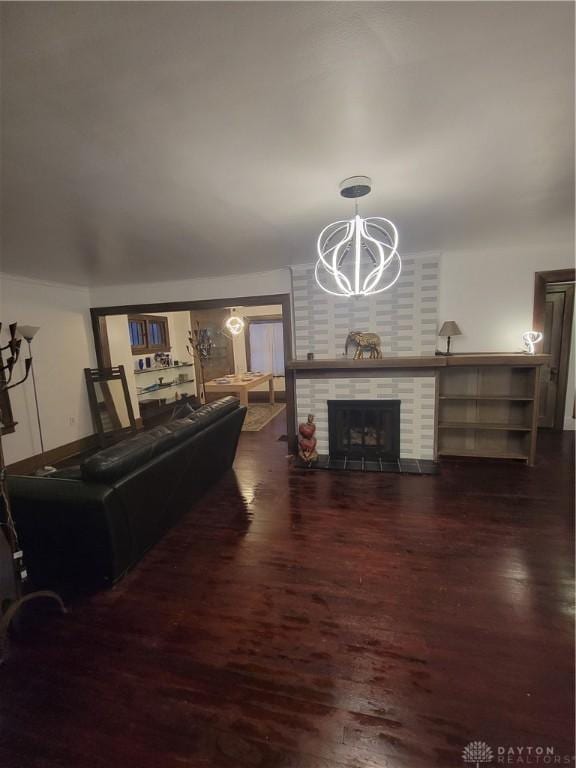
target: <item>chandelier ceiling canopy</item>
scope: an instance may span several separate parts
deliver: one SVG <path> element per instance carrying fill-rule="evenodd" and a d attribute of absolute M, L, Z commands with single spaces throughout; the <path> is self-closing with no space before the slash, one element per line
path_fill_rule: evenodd
<path fill-rule="evenodd" d="M 320 232 L 317 243 L 318 258 L 315 269 L 316 282 L 323 291 L 336 296 L 367 296 L 380 293 L 388 289 L 398 280 L 401 270 L 401 260 L 397 250 L 399 233 L 393 223 L 387 219 L 380 217 L 362 218 L 358 213 L 358 198 L 370 193 L 372 185 L 371 179 L 363 176 L 346 178 L 340 185 L 340 195 L 356 200 L 354 218 L 332 222 Z"/>

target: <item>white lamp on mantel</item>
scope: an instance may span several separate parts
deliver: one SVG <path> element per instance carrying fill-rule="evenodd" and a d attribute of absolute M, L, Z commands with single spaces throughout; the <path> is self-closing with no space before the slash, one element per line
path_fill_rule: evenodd
<path fill-rule="evenodd" d="M 533 331 L 527 331 L 522 334 L 522 338 L 524 346 L 524 352 L 528 354 L 535 355 L 535 348 L 536 344 L 540 342 L 543 338 L 543 334 L 540 332 L 531 330 Z"/>
<path fill-rule="evenodd" d="M 50 474 L 55 471 L 55 467 L 45 466 L 45 453 L 39 406 L 35 376 L 35 371 L 31 347 L 31 343 L 36 334 L 40 329 L 40 327 L 28 325 L 18 325 L 17 330 L 17 334 L 27 341 L 30 359 L 32 360 L 31 365 L 32 378 L 34 395 L 40 441 L 41 453 L 41 462 L 42 466 L 36 471 L 36 475 L 43 475 Z"/>
<path fill-rule="evenodd" d="M 441 337 L 447 337 L 446 352 L 442 354 L 450 355 L 451 336 L 462 335 L 462 333 L 455 321 L 445 321 L 442 325 L 439 331 L 438 335 Z"/>

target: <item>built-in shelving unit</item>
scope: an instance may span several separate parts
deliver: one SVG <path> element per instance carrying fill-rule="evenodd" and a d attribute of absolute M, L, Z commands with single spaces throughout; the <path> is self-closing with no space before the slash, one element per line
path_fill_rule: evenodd
<path fill-rule="evenodd" d="M 166 371 L 183 368 L 193 367 L 193 364 L 189 363 L 190 364 L 182 364 L 176 365 L 166 366 L 155 368 L 146 368 L 142 369 L 134 370 L 134 375 L 139 375 L 153 373 L 158 374 L 163 371 Z"/>
<path fill-rule="evenodd" d="M 522 401 L 531 402 L 535 399 L 532 397 L 521 397 L 498 395 L 440 395 L 439 400 L 471 400 L 480 401 L 484 400 L 493 401 Z"/>
<path fill-rule="evenodd" d="M 531 431 L 531 425 L 521 425 L 481 422 L 445 422 L 439 424 L 439 429 L 468 429 L 472 428 L 477 429 L 507 431 Z"/>
<path fill-rule="evenodd" d="M 438 371 L 439 387 L 437 414 L 437 455 L 442 456 L 455 456 L 521 459 L 532 465 L 534 458 L 537 424 L 537 406 L 539 367 L 528 358 L 523 358 L 514 364 L 449 366 Z"/>
<path fill-rule="evenodd" d="M 137 387 L 137 395 L 140 405 L 163 398 L 169 399 L 176 396 L 172 391 L 176 388 L 186 395 L 195 395 L 196 391 L 195 381 L 193 377 L 182 380 L 172 379 L 174 380 L 164 381 L 160 384 L 158 381 L 147 384 L 150 380 L 145 374 L 153 374 L 157 381 L 160 378 L 165 379 L 175 372 L 184 369 L 194 368 L 193 363 L 179 363 L 178 365 L 174 365 L 134 370 L 134 375 L 138 377 L 143 377 Z"/>
<path fill-rule="evenodd" d="M 173 382 L 164 383 L 155 385 L 154 389 L 151 388 L 140 394 L 143 396 L 151 392 L 156 392 L 160 390 L 169 389 L 177 386 L 181 387 L 186 384 L 194 384 L 194 379 L 188 379 L 188 380 L 180 382 L 173 381 Z"/>
<path fill-rule="evenodd" d="M 521 459 L 530 464 L 534 463 L 537 433 L 539 369 L 550 360 L 550 356 L 542 354 L 531 355 L 519 353 L 470 353 L 464 354 L 425 356 L 399 356 L 376 359 L 353 360 L 348 358 L 303 360 L 290 361 L 286 366 L 287 391 L 294 391 L 296 378 L 383 377 L 410 375 L 431 376 L 436 377 L 435 457 L 447 456 L 507 459 Z M 289 433 L 289 445 L 295 445 L 295 430 Z"/>

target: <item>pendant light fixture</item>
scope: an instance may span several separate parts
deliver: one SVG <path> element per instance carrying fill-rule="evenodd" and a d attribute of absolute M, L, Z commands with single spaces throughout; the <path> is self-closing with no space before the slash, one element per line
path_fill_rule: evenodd
<path fill-rule="evenodd" d="M 239 335 L 243 330 L 245 326 L 244 319 L 236 315 L 232 315 L 226 320 L 225 324 L 226 328 L 235 336 Z"/>
<path fill-rule="evenodd" d="M 323 229 L 318 238 L 317 245 L 318 259 L 315 269 L 315 279 L 320 288 L 330 294 L 343 297 L 358 296 L 368 296 L 380 293 L 388 289 L 398 280 L 401 270 L 401 260 L 397 250 L 398 233 L 393 223 L 387 219 L 379 217 L 363 218 L 358 214 L 358 199 L 370 193 L 372 186 L 371 178 L 363 176 L 349 177 L 340 183 L 340 193 L 343 197 L 355 200 L 355 214 L 353 218 L 334 222 Z"/>

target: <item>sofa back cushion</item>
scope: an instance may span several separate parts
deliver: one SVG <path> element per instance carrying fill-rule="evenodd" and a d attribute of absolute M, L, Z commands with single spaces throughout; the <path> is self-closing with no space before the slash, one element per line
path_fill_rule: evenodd
<path fill-rule="evenodd" d="M 184 402 L 184 403 L 175 407 L 173 412 L 172 419 L 178 419 L 187 418 L 195 412 L 196 408 L 191 405 L 190 402 Z"/>
<path fill-rule="evenodd" d="M 140 465 L 152 459 L 157 451 L 158 430 L 162 428 L 156 427 L 153 435 L 146 432 L 135 436 L 99 451 L 83 461 L 81 465 L 82 480 L 94 481 L 102 483 L 110 483 L 133 470 Z"/>
<path fill-rule="evenodd" d="M 227 414 L 235 410 L 239 407 L 239 402 L 238 398 L 231 396 L 227 396 L 209 404 L 204 405 L 194 411 L 187 419 L 191 421 L 200 424 L 202 429 L 213 423 Z"/>
<path fill-rule="evenodd" d="M 232 411 L 237 409 L 239 405 L 238 398 L 227 397 L 208 405 L 202 406 L 187 418 L 175 420 L 165 425 L 161 425 L 97 452 L 83 461 L 81 468 L 82 479 L 100 483 L 113 483 L 159 455 L 183 442 Z"/>

